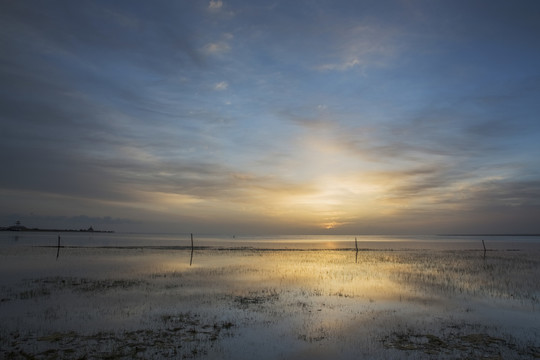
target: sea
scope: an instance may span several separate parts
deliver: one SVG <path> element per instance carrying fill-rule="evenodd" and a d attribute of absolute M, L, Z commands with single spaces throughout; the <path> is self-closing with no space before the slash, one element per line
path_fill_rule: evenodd
<path fill-rule="evenodd" d="M 451 250 L 515 250 L 540 249 L 540 235 L 378 235 L 240 235 L 218 235 L 179 233 L 175 234 L 167 233 L 137 233 L 73 232 L 0 231 L 0 247 L 10 247 L 29 246 L 36 247 L 123 248 L 188 249 L 192 247 L 198 250 L 215 249 L 302 250 L 409 250 L 428 249 Z"/>

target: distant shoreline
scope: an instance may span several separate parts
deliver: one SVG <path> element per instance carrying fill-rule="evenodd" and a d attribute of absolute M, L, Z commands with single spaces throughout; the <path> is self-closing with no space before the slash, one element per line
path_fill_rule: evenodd
<path fill-rule="evenodd" d="M 507 234 L 496 234 L 498 233 L 492 234 L 487 233 L 485 234 L 439 234 L 436 236 L 457 236 L 455 237 L 461 236 L 465 237 L 466 236 L 476 237 L 481 236 L 488 236 L 492 237 L 499 236 L 521 236 L 525 237 L 530 236 L 528 237 L 536 236 L 540 236 L 540 234 L 533 234 L 535 233 L 527 234 L 515 234 L 511 233 Z"/>
<path fill-rule="evenodd" d="M 72 229 L 41 229 L 35 228 L 31 229 L 27 228 L 23 229 L 1 228 L 0 227 L 0 231 L 21 232 L 71 232 L 98 233 L 114 233 L 114 231 L 110 230 L 99 230 L 79 229 L 80 230 Z"/>

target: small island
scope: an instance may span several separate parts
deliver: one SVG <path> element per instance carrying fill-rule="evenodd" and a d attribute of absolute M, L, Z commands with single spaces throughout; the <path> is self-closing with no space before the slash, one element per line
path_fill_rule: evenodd
<path fill-rule="evenodd" d="M 7 227 L 0 227 L 0 231 L 14 231 L 37 232 L 81 232 L 104 233 L 115 233 L 111 230 L 94 230 L 92 226 L 86 229 L 47 229 L 33 228 L 29 228 L 21 224 L 18 220 L 15 225 Z"/>

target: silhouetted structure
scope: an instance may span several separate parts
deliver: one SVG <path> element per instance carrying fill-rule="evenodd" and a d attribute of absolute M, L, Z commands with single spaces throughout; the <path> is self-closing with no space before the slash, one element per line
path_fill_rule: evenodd
<path fill-rule="evenodd" d="M 20 224 L 22 223 L 18 220 L 15 225 L 8 227 L 7 230 L 12 231 L 22 231 L 29 230 L 24 226 Z"/>

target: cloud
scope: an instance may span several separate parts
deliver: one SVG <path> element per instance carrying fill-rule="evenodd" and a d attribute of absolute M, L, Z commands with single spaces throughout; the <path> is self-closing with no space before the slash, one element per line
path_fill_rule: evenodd
<path fill-rule="evenodd" d="M 223 6 L 223 1 L 221 0 L 210 0 L 208 7 L 211 11 L 216 11 L 220 10 Z"/>
<path fill-rule="evenodd" d="M 230 46 L 227 43 L 223 42 L 214 42 L 216 43 L 211 43 L 207 44 L 204 48 L 205 53 L 213 55 L 214 54 L 218 54 L 226 52 L 230 50 Z"/>
<path fill-rule="evenodd" d="M 540 206 L 540 180 L 525 180 L 501 179 L 482 182 L 470 187 L 465 195 L 469 200 L 471 205 L 476 209 L 497 208 L 499 207 L 506 208 L 529 206 L 527 207 Z"/>
<path fill-rule="evenodd" d="M 227 53 L 231 50 L 230 42 L 235 37 L 230 33 L 223 33 L 219 38 L 206 44 L 202 49 L 203 53 L 209 56 L 218 56 L 223 55 Z"/>
<path fill-rule="evenodd" d="M 361 66 L 362 64 L 359 59 L 356 57 L 341 63 L 325 64 L 316 67 L 316 69 L 323 71 L 329 71 L 334 70 L 341 71 L 345 71 L 355 67 Z"/>
<path fill-rule="evenodd" d="M 218 91 L 222 91 L 227 90 L 228 86 L 228 83 L 225 81 L 221 81 L 223 82 L 216 83 L 214 86 L 214 90 Z"/>
<path fill-rule="evenodd" d="M 396 217 L 400 207 L 427 212 L 437 210 L 448 212 L 473 207 L 473 200 L 466 194 L 477 187 L 482 188 L 492 181 L 501 181 L 519 176 L 524 165 L 513 162 L 505 155 L 509 148 L 502 141 L 506 127 L 498 128 L 500 122 L 494 119 L 492 125 L 489 118 L 474 118 L 462 122 L 463 114 L 451 109 L 430 109 L 421 115 L 405 114 L 397 121 L 375 127 L 358 125 L 344 122 L 339 114 L 334 114 L 325 109 L 325 114 L 310 113 L 305 117 L 294 111 L 280 113 L 299 127 L 297 137 L 301 139 L 312 139 L 313 145 L 304 152 L 315 158 L 321 170 L 310 173 L 315 178 L 325 173 L 335 174 L 338 179 L 333 184 L 344 184 L 343 179 L 350 175 L 355 180 L 348 183 L 344 188 L 355 189 L 354 182 L 373 189 L 372 195 L 377 197 L 378 201 L 374 203 L 373 208 L 392 209 Z M 308 170 L 310 162 L 300 157 L 298 169 Z M 483 127 L 493 128 L 493 131 L 481 131 Z M 491 206 L 497 204 L 494 196 Z M 366 202 L 365 194 L 362 201 Z"/>
<path fill-rule="evenodd" d="M 395 59 L 401 48 L 400 41 L 403 36 L 394 26 L 389 25 L 385 27 L 372 24 L 368 21 L 364 20 L 353 26 L 346 22 L 343 24 L 336 23 L 332 29 L 329 43 L 324 45 L 330 49 L 325 56 L 326 60 L 321 64 L 315 65 L 313 68 L 319 71 L 346 71 L 355 69 L 359 69 L 363 70 L 367 68 L 385 66 L 394 59 Z"/>
<path fill-rule="evenodd" d="M 61 69 L 65 72 L 82 69 L 72 69 L 73 65 L 89 66 L 83 70 L 87 71 L 94 67 L 103 72 L 109 70 L 120 62 L 129 59 L 129 63 L 149 71 L 166 72 L 170 74 L 181 64 L 191 63 L 202 66 L 205 62 L 193 42 L 193 31 L 188 21 L 179 17 L 190 10 L 189 5 L 175 4 L 165 8 L 161 7 L 148 6 L 143 2 L 139 2 L 128 8 L 109 3 L 88 3 L 75 5 L 64 1 L 63 6 L 51 7 L 39 4 L 35 6 L 27 6 L 20 4 L 11 4 L 5 15 L 5 27 L 10 30 L 6 34 L 17 31 L 18 37 L 7 37 L 8 50 L 12 45 L 19 50 L 16 54 L 34 63 L 36 52 L 42 55 L 41 60 L 50 63 L 54 60 L 62 59 L 71 66 Z M 163 24 L 175 23 L 174 27 Z"/>

